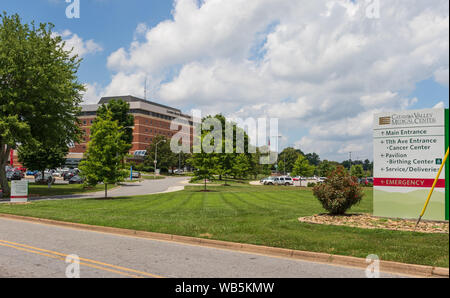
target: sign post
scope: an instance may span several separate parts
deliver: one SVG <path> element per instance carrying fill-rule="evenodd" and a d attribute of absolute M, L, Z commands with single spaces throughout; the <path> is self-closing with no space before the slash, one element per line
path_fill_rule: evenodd
<path fill-rule="evenodd" d="M 20 180 L 22 181 L 12 181 L 11 184 L 11 203 L 26 203 L 28 200 L 28 181 L 24 180 Z"/>
<path fill-rule="evenodd" d="M 420 213 L 440 169 L 447 149 L 446 138 L 448 138 L 448 127 L 445 126 L 448 110 L 442 109 L 428 109 L 424 110 L 381 113 L 376 115 L 374 121 L 374 216 L 417 219 Z M 433 195 L 430 201 L 429 206 L 423 218 L 433 220 L 448 220 L 448 165 L 445 165 L 443 173 L 437 181 Z"/>

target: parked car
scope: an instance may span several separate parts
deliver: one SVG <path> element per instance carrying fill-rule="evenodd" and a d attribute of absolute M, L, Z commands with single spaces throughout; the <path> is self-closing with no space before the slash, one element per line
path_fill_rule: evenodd
<path fill-rule="evenodd" d="M 276 177 L 269 177 L 265 179 L 263 183 L 265 185 L 276 185 L 278 180 L 278 178 Z"/>
<path fill-rule="evenodd" d="M 64 174 L 63 175 L 64 181 L 70 180 L 70 179 L 79 174 L 79 171 L 77 170 L 70 170 L 68 171 Z"/>
<path fill-rule="evenodd" d="M 374 181 L 373 178 L 369 177 L 367 178 L 365 178 L 359 179 L 360 184 L 366 185 L 370 185 L 371 183 L 373 186 Z"/>
<path fill-rule="evenodd" d="M 137 179 L 141 178 L 141 176 L 140 172 L 136 171 L 133 171 L 132 173 L 132 177 L 133 179 Z"/>
<path fill-rule="evenodd" d="M 37 171 L 28 170 L 26 173 L 27 176 L 37 176 L 35 175 L 39 172 Z"/>
<path fill-rule="evenodd" d="M 6 177 L 8 181 L 19 180 L 20 180 L 24 177 L 22 177 L 22 173 L 19 171 L 15 170 L 11 170 L 6 173 Z"/>
<path fill-rule="evenodd" d="M 27 169 L 23 167 L 18 167 L 15 169 L 23 173 L 26 173 Z"/>
<path fill-rule="evenodd" d="M 74 176 L 69 180 L 69 184 L 83 184 L 84 181 L 82 177 L 78 175 L 75 176 Z"/>
<path fill-rule="evenodd" d="M 42 179 L 42 173 L 38 173 L 35 178 L 35 183 L 42 184 L 44 183 L 47 184 L 51 181 L 51 183 L 53 183 L 55 182 L 55 178 L 49 173 L 44 173 L 44 177 Z"/>
<path fill-rule="evenodd" d="M 277 182 L 278 185 L 282 185 L 289 186 L 293 185 L 294 183 L 293 179 L 291 177 L 283 176 L 282 177 L 278 177 L 276 182 Z"/>
<path fill-rule="evenodd" d="M 326 182 L 328 178 L 324 177 L 319 177 L 317 180 L 318 183 L 322 183 Z"/>
<path fill-rule="evenodd" d="M 266 181 L 271 177 L 265 177 L 267 178 L 262 178 L 260 181 L 261 184 L 265 184 L 265 180 Z"/>

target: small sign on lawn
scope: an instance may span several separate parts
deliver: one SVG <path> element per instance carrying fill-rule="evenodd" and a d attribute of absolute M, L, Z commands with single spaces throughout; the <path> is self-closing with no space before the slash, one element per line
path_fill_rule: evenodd
<path fill-rule="evenodd" d="M 22 181 L 12 181 L 11 184 L 11 203 L 24 203 L 28 201 L 28 181 L 24 180 L 20 180 Z"/>

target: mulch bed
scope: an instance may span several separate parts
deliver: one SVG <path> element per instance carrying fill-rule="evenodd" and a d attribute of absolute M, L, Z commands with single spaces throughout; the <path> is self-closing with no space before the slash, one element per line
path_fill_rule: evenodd
<path fill-rule="evenodd" d="M 308 217 L 303 217 L 298 219 L 300 222 L 314 224 L 319 224 L 362 228 L 369 229 L 382 229 L 400 231 L 413 231 L 425 233 L 449 233 L 449 223 L 447 222 L 423 221 L 423 219 L 415 230 L 416 220 L 395 219 L 375 217 L 369 214 L 351 214 L 340 216 L 334 216 L 327 214 L 320 214 Z"/>

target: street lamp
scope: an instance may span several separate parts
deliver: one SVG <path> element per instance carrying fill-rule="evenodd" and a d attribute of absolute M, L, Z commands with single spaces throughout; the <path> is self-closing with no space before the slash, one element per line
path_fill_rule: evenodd
<path fill-rule="evenodd" d="M 157 162 L 157 151 L 158 145 L 162 142 L 166 143 L 166 142 L 165 138 L 164 140 L 162 140 L 157 143 L 156 142 L 155 149 L 155 155 L 154 166 L 155 168 L 154 167 L 155 179 L 156 179 Z"/>

